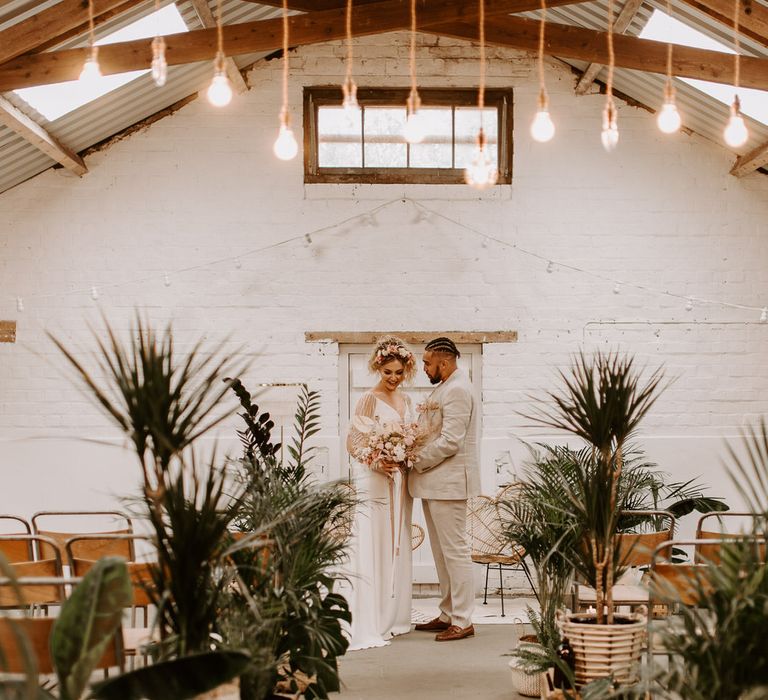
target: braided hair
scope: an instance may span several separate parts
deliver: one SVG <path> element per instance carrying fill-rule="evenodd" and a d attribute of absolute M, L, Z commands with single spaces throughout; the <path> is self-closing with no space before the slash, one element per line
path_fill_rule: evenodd
<path fill-rule="evenodd" d="M 438 337 L 428 342 L 425 347 L 425 351 L 443 353 L 452 355 L 457 358 L 460 358 L 460 353 L 455 344 L 452 340 L 446 337 Z"/>

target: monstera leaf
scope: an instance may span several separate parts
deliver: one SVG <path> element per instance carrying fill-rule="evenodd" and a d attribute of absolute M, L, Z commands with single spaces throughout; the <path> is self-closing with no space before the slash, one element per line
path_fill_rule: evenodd
<path fill-rule="evenodd" d="M 237 651 L 212 651 L 187 656 L 140 668 L 96 685 L 92 692 L 92 698 L 102 700 L 184 700 L 211 690 L 243 673 L 250 662 L 250 655 Z"/>

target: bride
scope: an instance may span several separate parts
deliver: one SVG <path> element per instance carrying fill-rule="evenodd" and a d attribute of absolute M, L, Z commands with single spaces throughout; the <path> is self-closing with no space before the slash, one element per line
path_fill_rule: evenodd
<path fill-rule="evenodd" d="M 350 582 L 353 589 L 349 600 L 352 617 L 350 650 L 384 646 L 391 637 L 410 632 L 412 581 L 411 536 L 412 499 L 408 493 L 405 474 L 393 465 L 376 465 L 370 467 L 355 460 L 353 470 L 353 477 L 358 497 L 350 554 Z M 394 336 L 385 336 L 377 341 L 371 353 L 368 364 L 369 371 L 378 377 L 378 382 L 358 400 L 347 440 L 347 449 L 354 460 L 364 441 L 363 433 L 357 428 L 367 419 L 382 423 L 409 423 L 415 420 L 410 399 L 400 388 L 402 383 L 412 380 L 416 372 L 415 356 L 402 340 Z"/>

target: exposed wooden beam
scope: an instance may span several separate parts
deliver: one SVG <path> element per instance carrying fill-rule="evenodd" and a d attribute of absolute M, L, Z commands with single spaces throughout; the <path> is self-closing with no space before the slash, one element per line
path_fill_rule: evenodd
<path fill-rule="evenodd" d="M 4 97 L 0 96 L 0 123 L 11 129 L 37 148 L 75 174 L 82 177 L 87 171 L 87 167 L 79 156 L 56 140 L 48 131 L 16 107 Z"/>
<path fill-rule="evenodd" d="M 737 158 L 730 172 L 733 176 L 742 177 L 762 167 L 768 165 L 768 143 L 764 143 L 751 151 Z"/>
<path fill-rule="evenodd" d="M 623 34 L 636 15 L 644 0 L 627 0 L 614 23 L 614 34 Z M 590 63 L 585 70 L 575 88 L 576 95 L 584 95 L 590 88 L 592 84 L 605 65 L 601 63 Z"/>
<path fill-rule="evenodd" d="M 548 23 L 545 34 L 545 53 L 552 56 L 604 63 L 608 63 L 607 33 L 568 25 Z M 675 76 L 707 80 L 725 84 L 734 84 L 734 63 L 732 55 L 715 51 L 675 45 L 672 70 Z M 662 74 L 666 73 L 667 43 L 619 35 L 614 37 L 615 61 L 617 67 Z M 536 52 L 538 45 L 539 21 L 513 17 L 500 17 L 486 25 L 486 41 L 493 45 Z M 768 58 L 741 57 L 740 85 L 768 91 Z M 454 22 L 421 29 L 429 33 L 476 41 L 479 29 L 472 23 Z"/>
<path fill-rule="evenodd" d="M 227 58 L 225 63 L 227 74 L 231 82 L 236 93 L 241 94 L 248 90 L 248 86 L 239 69 L 235 62 L 232 58 Z M 216 27 L 216 20 L 208 4 L 207 0 L 190 0 L 191 3 L 203 26 L 207 28 L 211 28 Z"/>
<path fill-rule="evenodd" d="M 0 66 L 0 92 L 29 86 L 61 82 L 76 79 L 88 54 L 88 48 L 81 48 L 20 56 Z M 282 18 L 225 26 L 223 28 L 225 52 L 229 55 L 273 51 L 282 47 Z M 353 9 L 353 32 L 356 37 L 407 29 L 410 25 L 410 9 L 408 0 L 388 0 Z M 338 40 L 345 36 L 345 9 L 337 9 L 289 17 L 291 46 Z M 214 59 L 217 45 L 215 28 L 165 36 L 168 65 L 175 65 Z M 149 68 L 151 63 L 151 38 L 106 45 L 99 47 L 99 64 L 105 75 Z M 452 0 L 419 0 L 419 27 L 457 21 L 475 21 L 478 10 L 476 3 Z M 538 3 L 531 0 L 486 0 L 487 11 L 495 13 L 537 8 Z M 559 0 L 565 5 L 571 0 Z"/>
<path fill-rule="evenodd" d="M 81 0 L 62 0 L 53 6 L 34 15 L 28 19 L 15 24 L 0 33 L 0 64 L 33 50 L 46 43 L 88 23 L 88 3 Z M 125 4 L 125 0 L 100 0 L 98 9 L 100 13 L 105 13 Z"/>
<path fill-rule="evenodd" d="M 114 7 L 103 8 L 101 3 L 97 2 L 94 8 L 95 12 L 94 17 L 94 26 L 98 27 L 114 17 L 118 16 L 147 0 L 123 0 L 120 4 Z M 74 37 L 80 36 L 86 33 L 89 28 L 89 23 L 86 18 L 84 22 L 63 32 L 55 33 L 46 40 L 34 48 L 34 52 L 44 51 L 54 47 Z M 0 42 L 2 39 L 2 35 L 0 35 Z"/>
<path fill-rule="evenodd" d="M 739 29 L 742 34 L 751 38 L 764 46 L 768 46 L 768 7 L 761 3 L 750 0 L 742 0 L 740 4 Z M 729 27 L 733 27 L 734 0 L 684 0 L 684 2 L 704 14 Z"/>

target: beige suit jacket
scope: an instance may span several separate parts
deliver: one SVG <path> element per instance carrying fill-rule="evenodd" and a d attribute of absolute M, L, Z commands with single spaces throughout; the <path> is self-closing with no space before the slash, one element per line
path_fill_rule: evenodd
<path fill-rule="evenodd" d="M 462 370 L 457 369 L 433 391 L 426 403 L 435 407 L 431 410 L 437 414 L 430 416 L 420 415 L 420 421 L 429 421 L 440 434 L 422 449 L 409 475 L 408 483 L 410 495 L 417 498 L 441 500 L 457 500 L 464 499 L 480 494 L 480 474 L 477 444 L 478 417 L 470 381 Z"/>

